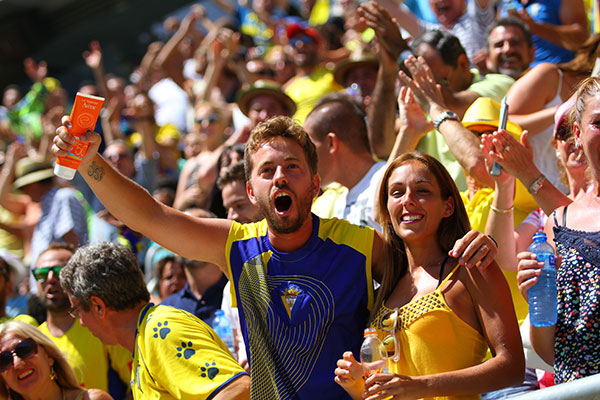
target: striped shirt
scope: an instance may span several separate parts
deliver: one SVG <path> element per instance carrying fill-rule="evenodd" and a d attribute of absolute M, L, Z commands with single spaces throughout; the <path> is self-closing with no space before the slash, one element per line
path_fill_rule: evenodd
<path fill-rule="evenodd" d="M 495 3 L 490 1 L 486 8 L 482 8 L 477 5 L 477 1 L 468 1 L 467 9 L 456 22 L 453 26 L 446 28 L 438 23 L 430 23 L 425 21 L 419 20 L 419 26 L 422 32 L 433 30 L 440 30 L 450 33 L 458 38 L 465 50 L 469 59 L 472 62 L 474 54 L 481 49 L 485 49 L 487 28 L 495 20 L 495 11 L 493 5 Z"/>

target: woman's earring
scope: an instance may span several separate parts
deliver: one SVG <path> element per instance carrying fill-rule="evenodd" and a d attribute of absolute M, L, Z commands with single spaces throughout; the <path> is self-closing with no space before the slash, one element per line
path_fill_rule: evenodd
<path fill-rule="evenodd" d="M 57 378 L 57 374 L 53 366 L 54 365 L 50 366 L 50 376 L 51 380 L 55 381 Z"/>
<path fill-rule="evenodd" d="M 582 146 L 580 141 L 576 141 L 575 144 L 576 149 L 578 150 L 578 154 L 576 158 L 576 161 L 580 161 L 584 155 L 584 150 L 583 152 Z"/>
<path fill-rule="evenodd" d="M 560 152 L 558 151 L 556 151 L 556 156 L 559 160 L 560 158 Z"/>

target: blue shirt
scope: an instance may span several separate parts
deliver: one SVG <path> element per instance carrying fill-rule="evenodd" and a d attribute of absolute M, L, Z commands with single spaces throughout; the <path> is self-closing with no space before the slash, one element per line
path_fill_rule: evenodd
<path fill-rule="evenodd" d="M 536 35 L 533 35 L 533 42 L 535 50 L 535 57 L 530 66 L 532 67 L 542 62 L 546 62 L 556 64 L 567 62 L 573 59 L 574 53 L 562 47 L 543 39 Z M 530 0 L 527 4 L 525 8 L 533 20 L 538 23 L 545 23 L 558 26 L 562 25 L 559 14 L 560 10 L 561 0 Z M 518 1 L 514 0 L 510 0 L 510 4 L 518 10 L 523 9 L 523 5 Z M 504 8 L 501 12 L 502 17 L 508 15 Z"/>
<path fill-rule="evenodd" d="M 162 301 L 160 305 L 168 305 L 188 312 L 196 316 L 207 324 L 211 326 L 215 315 L 216 310 L 220 309 L 223 295 L 223 290 L 227 282 L 227 279 L 224 275 L 221 280 L 214 285 L 205 290 L 200 300 L 194 295 L 190 289 L 188 284 L 181 290 L 169 296 Z"/>

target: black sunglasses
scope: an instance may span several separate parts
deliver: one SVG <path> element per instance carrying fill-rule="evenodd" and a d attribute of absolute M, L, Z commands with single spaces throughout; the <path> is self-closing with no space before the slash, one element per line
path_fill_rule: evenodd
<path fill-rule="evenodd" d="M 46 281 L 51 270 L 57 278 L 64 265 L 54 265 L 56 266 L 36 268 L 32 270 L 32 273 L 34 277 L 38 282 L 42 283 Z"/>
<path fill-rule="evenodd" d="M 571 127 L 566 124 L 561 124 L 556 130 L 555 138 L 558 140 L 562 141 L 566 141 L 572 138 L 573 136 Z"/>
<path fill-rule="evenodd" d="M 11 350 L 7 350 L 0 352 L 0 372 L 4 372 L 13 366 L 14 355 L 17 355 L 20 359 L 24 360 L 29 358 L 38 353 L 38 346 L 36 342 L 31 338 L 27 338 L 22 340 Z"/>

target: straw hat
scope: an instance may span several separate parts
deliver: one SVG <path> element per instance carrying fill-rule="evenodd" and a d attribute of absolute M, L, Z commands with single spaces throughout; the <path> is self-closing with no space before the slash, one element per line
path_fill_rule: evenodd
<path fill-rule="evenodd" d="M 376 56 L 367 52 L 366 52 L 361 49 L 360 51 L 353 52 L 349 59 L 343 61 L 337 64 L 334 70 L 334 78 L 337 83 L 343 86 L 346 86 L 345 79 L 346 75 L 351 69 L 360 67 L 365 66 L 371 66 L 378 70 L 379 62 Z"/>
<path fill-rule="evenodd" d="M 18 189 L 30 184 L 42 181 L 53 177 L 54 175 L 51 163 L 43 160 L 36 160 L 26 156 L 18 161 L 15 168 L 15 180 L 13 185 L 14 189 Z"/>
<path fill-rule="evenodd" d="M 288 115 L 291 116 L 296 112 L 296 103 L 281 89 L 281 85 L 276 82 L 267 80 L 257 80 L 250 86 L 239 91 L 237 95 L 236 102 L 244 115 L 248 116 L 251 101 L 256 97 L 262 95 L 267 95 L 276 98 L 284 107 L 288 111 Z"/>
<path fill-rule="evenodd" d="M 477 130 L 477 127 L 482 126 L 489 126 L 496 130 L 498 126 L 500 114 L 500 104 L 490 98 L 484 97 L 478 97 L 466 111 L 463 118 L 462 123 L 466 128 Z M 506 130 L 519 141 L 522 130 L 518 125 L 508 120 L 507 123 Z"/>

